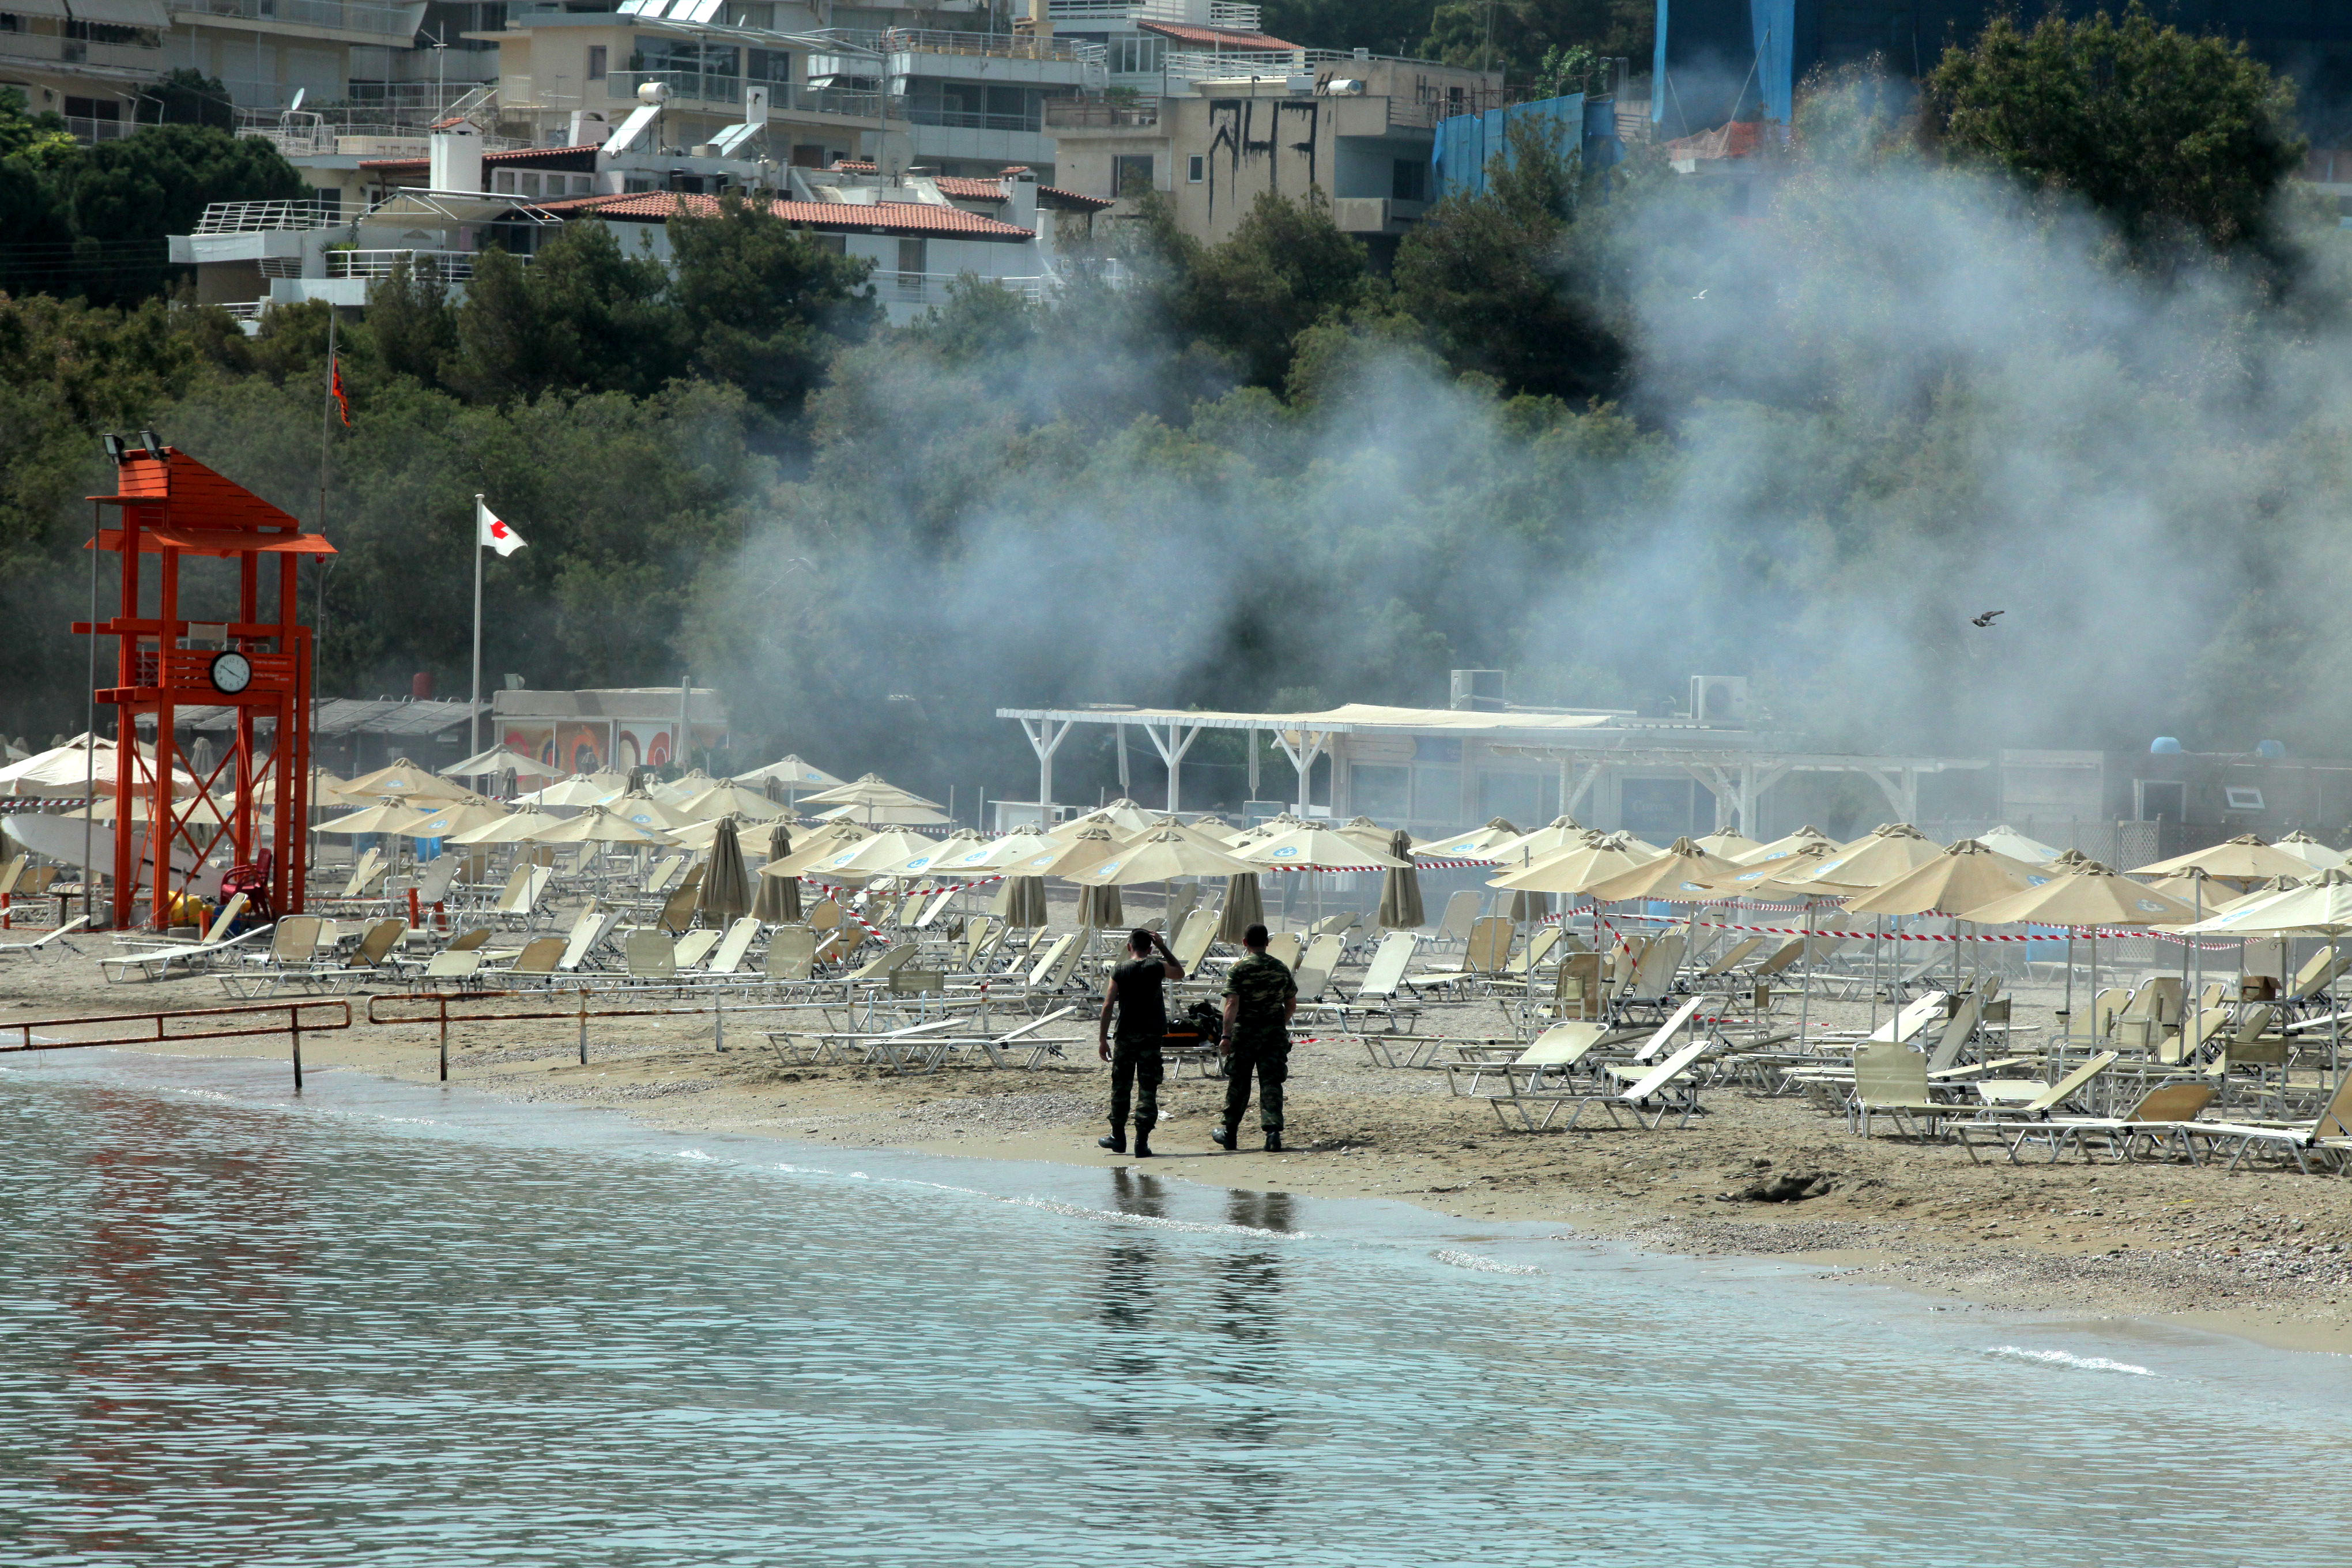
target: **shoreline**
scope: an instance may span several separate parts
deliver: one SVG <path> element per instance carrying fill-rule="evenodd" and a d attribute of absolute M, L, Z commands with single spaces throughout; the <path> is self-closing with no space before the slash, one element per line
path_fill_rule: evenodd
<path fill-rule="evenodd" d="M 1368 1075 L 1298 1048 L 1291 1088 L 1292 1148 L 1276 1155 L 1216 1150 L 1206 1135 L 1222 1100 L 1222 1081 L 1170 1078 L 1150 1162 L 1095 1150 L 1108 1077 L 1092 1060 L 1020 1070 L 893 1075 L 870 1068 L 791 1066 L 770 1052 L 749 1011 L 721 1055 L 696 1016 L 605 1021 L 595 1027 L 590 1066 L 578 1066 L 571 1025 L 479 1021 L 451 1027 L 451 1083 L 509 1101 L 610 1110 L 658 1131 L 782 1137 L 849 1149 L 1141 1170 L 1207 1184 L 1327 1198 L 1388 1198 L 1459 1221 L 1558 1225 L 1581 1238 L 1694 1258 L 1780 1260 L 1944 1307 L 2147 1321 L 2228 1335 L 2275 1349 L 2352 1354 L 2352 1190 L 2320 1177 L 2149 1165 L 1970 1165 L 1956 1148 L 1856 1138 L 1800 1100 L 1747 1099 L 1727 1089 L 1708 1097 L 1715 1113 L 1679 1131 L 1505 1132 L 1481 1101 L 1448 1096 L 1442 1074 L 1377 1068 L 1374 1094 L 1340 1087 Z M 436 1081 L 436 1033 L 430 1026 L 367 1026 L 357 997 L 352 1030 L 304 1034 L 306 1070 L 346 1069 L 428 1087 Z M 115 1047 L 150 1057 L 288 1061 L 280 1037 Z M 1761 1177 L 1806 1175 L 1821 1194 L 1786 1203 L 1741 1199 Z M 121 1010 L 128 987 L 109 987 L 110 1006 L 58 1005 L 58 987 L 34 985 L 54 1015 Z M 222 1005 L 186 983 L 165 983 L 158 1006 Z M 0 999 L 37 1005 L 24 968 L 0 978 Z"/>

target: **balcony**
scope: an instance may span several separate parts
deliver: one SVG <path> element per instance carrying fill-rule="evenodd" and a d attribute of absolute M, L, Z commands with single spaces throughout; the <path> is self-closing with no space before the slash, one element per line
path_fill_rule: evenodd
<path fill-rule="evenodd" d="M 163 71 L 163 48 L 160 38 L 128 28 L 110 28 L 106 30 L 128 36 L 107 41 L 66 37 L 59 34 L 23 32 L 0 32 L 0 62 L 16 61 L 83 68 L 92 74 L 116 73 L 141 79 L 153 79 Z"/>
<path fill-rule="evenodd" d="M 819 36 L 841 41 L 847 62 L 863 59 L 871 64 L 875 55 L 919 54 L 1045 61 L 1063 61 L 1078 64 L 1101 62 L 1107 52 L 1102 45 L 1056 37 L 1040 38 L 1023 34 L 950 31 L 940 29 L 895 28 L 879 30 L 835 28 Z M 845 63 L 842 68 L 855 71 L 855 63 Z"/>
<path fill-rule="evenodd" d="M 906 310 L 945 305 L 950 301 L 951 286 L 963 277 L 995 285 L 1030 303 L 1041 303 L 1052 279 L 1045 277 L 1002 277 L 983 279 L 966 274 L 878 270 L 870 275 L 879 303 Z"/>
<path fill-rule="evenodd" d="M 473 276 L 478 257 L 474 252 L 436 249 L 389 248 L 385 249 L 338 249 L 326 252 L 327 276 L 331 279 L 383 279 L 391 278 L 398 262 L 407 259 L 415 277 L 435 277 L 445 285 L 468 282 Z M 515 258 L 527 265 L 530 258 L 527 254 Z"/>
<path fill-rule="evenodd" d="M 173 0 L 173 21 L 202 24 L 207 21 L 252 22 L 265 26 L 289 25 L 336 32 L 369 35 L 372 42 L 405 41 L 415 34 L 423 18 L 425 4 L 393 5 L 371 3 L 367 0 Z"/>
<path fill-rule="evenodd" d="M 313 230 L 335 226 L 345 221 L 341 205 L 311 200 L 217 202 L 209 205 L 199 219 L 194 234 L 204 236 Z"/>
<path fill-rule="evenodd" d="M 1045 103 L 1045 126 L 1049 130 L 1140 130 L 1155 128 L 1160 117 L 1160 103 L 1158 98 L 1141 99 L 1128 103 L 1098 100 L 1062 97 L 1047 99 Z"/>
<path fill-rule="evenodd" d="M 739 110 L 743 102 L 743 78 L 687 71 L 614 71 L 605 80 L 606 92 L 614 100 L 634 100 L 640 84 L 656 81 L 669 89 L 669 102 L 681 107 L 712 105 Z M 791 83 L 752 83 L 769 88 L 772 117 L 791 114 L 824 115 L 871 122 L 883 115 L 897 101 L 877 92 L 827 88 L 819 89 Z M 894 117 L 904 118 L 902 109 Z"/>
<path fill-rule="evenodd" d="M 1255 31 L 1261 27 L 1261 6 L 1227 0 L 1050 0 L 1049 16 L 1055 22 L 1132 20 Z"/>

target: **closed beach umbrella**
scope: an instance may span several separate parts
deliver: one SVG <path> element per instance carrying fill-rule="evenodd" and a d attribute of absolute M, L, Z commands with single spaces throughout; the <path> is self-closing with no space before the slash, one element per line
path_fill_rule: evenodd
<path fill-rule="evenodd" d="M 1265 917 L 1259 878 L 1254 873 L 1235 873 L 1228 879 L 1227 892 L 1217 933 L 1218 940 L 1238 945 L 1251 924 L 1264 924 Z"/>
<path fill-rule="evenodd" d="M 1043 878 L 1035 876 L 1013 876 L 1006 879 L 994 905 L 994 911 L 1010 929 L 1036 930 L 1047 925 L 1047 902 Z"/>
<path fill-rule="evenodd" d="M 1384 871 L 1377 923 L 1384 930 L 1402 931 L 1416 930 L 1426 922 L 1417 868 L 1412 864 L 1411 836 L 1400 828 L 1391 836 L 1388 847 L 1389 858 L 1404 861 L 1402 866 Z"/>
<path fill-rule="evenodd" d="M 803 918 L 798 878 L 787 876 L 771 876 L 760 875 L 751 913 L 767 924 L 795 923 Z M 778 865 L 787 860 L 793 853 L 792 833 L 787 824 L 776 823 L 769 829 L 768 865 Z"/>
<path fill-rule="evenodd" d="M 1076 921 L 1081 929 L 1114 929 L 1126 924 L 1120 890 L 1115 886 L 1082 886 Z"/>
<path fill-rule="evenodd" d="M 719 819 L 698 894 L 698 906 L 707 926 L 718 929 L 751 912 L 752 895 L 736 824 L 731 817 Z"/>

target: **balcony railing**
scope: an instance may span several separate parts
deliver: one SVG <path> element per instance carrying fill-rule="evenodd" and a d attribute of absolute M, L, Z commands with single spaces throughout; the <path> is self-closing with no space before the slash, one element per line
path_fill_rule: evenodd
<path fill-rule="evenodd" d="M 163 48 L 160 37 L 135 35 L 130 38 L 103 41 L 63 37 L 59 35 L 12 31 L 0 33 L 0 59 L 82 65 L 101 68 L 117 68 L 131 73 L 159 74 L 163 68 Z"/>
<path fill-rule="evenodd" d="M 606 78 L 606 91 L 614 100 L 634 100 L 638 87 L 648 80 L 667 87 L 672 102 L 740 107 L 743 101 L 744 79 L 719 74 L 678 71 L 614 71 Z M 812 89 L 803 85 L 782 83 L 752 83 L 769 87 L 772 114 L 814 113 L 872 121 L 887 110 L 899 119 L 905 116 L 898 100 L 877 92 L 838 89 Z"/>
<path fill-rule="evenodd" d="M 329 278 L 378 279 L 390 279 L 398 262 L 407 260 L 415 276 L 434 276 L 446 284 L 467 282 L 473 277 L 478 256 L 474 253 L 449 249 L 331 249 L 326 256 Z M 530 258 L 521 254 L 516 258 L 527 264 Z"/>
<path fill-rule="evenodd" d="M 839 40 L 855 58 L 871 58 L 863 50 L 887 55 L 906 53 L 1083 63 L 1102 61 L 1108 52 L 1104 45 L 1058 37 L 1034 37 L 1025 34 L 969 32 L 937 29 L 899 28 L 877 30 L 835 28 L 817 36 Z"/>
<path fill-rule="evenodd" d="M 173 0 L 172 9 L 176 17 L 225 17 L 268 23 L 286 23 L 373 34 L 387 39 L 412 37 L 422 19 L 423 4 L 397 5 L 371 4 L 366 0 Z"/>
<path fill-rule="evenodd" d="M 977 275 L 885 270 L 870 275 L 883 303 L 943 305 L 949 302 L 950 287 L 961 279 Z M 1045 276 L 987 278 L 975 280 L 993 284 L 1032 303 L 1040 302 L 1053 279 Z"/>
<path fill-rule="evenodd" d="M 1045 100 L 1045 125 L 1051 129 L 1144 129 L 1158 125 L 1161 105 L 1157 98 L 1121 102 L 1057 96 Z"/>
<path fill-rule="evenodd" d="M 79 142 L 86 146 L 127 138 L 143 127 L 131 121 L 100 119 L 89 117 L 64 116 L 67 132 Z"/>
<path fill-rule="evenodd" d="M 1258 5 L 1236 3 L 1233 0 L 1050 0 L 1049 15 L 1054 21 L 1132 19 L 1255 31 L 1261 26 L 1262 9 Z"/>
<path fill-rule="evenodd" d="M 200 217 L 194 232 L 198 236 L 314 230 L 335 226 L 346 221 L 341 205 L 311 200 L 278 200 L 273 201 L 216 202 L 209 205 Z"/>
<path fill-rule="evenodd" d="M 1042 129 L 1040 118 L 1033 114 L 1003 114 L 982 111 L 946 109 L 935 101 L 909 100 L 905 107 L 905 118 L 914 125 L 1014 132 L 1036 132 Z"/>

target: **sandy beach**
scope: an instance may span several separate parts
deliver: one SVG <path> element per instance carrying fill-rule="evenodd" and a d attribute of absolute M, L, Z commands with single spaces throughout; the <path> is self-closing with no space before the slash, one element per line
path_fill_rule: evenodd
<path fill-rule="evenodd" d="M 1450 1095 L 1444 1073 L 1376 1067 L 1359 1039 L 1312 1037 L 1294 1048 L 1286 1152 L 1260 1153 L 1254 1124 L 1234 1155 L 1211 1145 L 1223 1085 L 1187 1074 L 1165 1085 L 1154 1172 L 1220 1186 L 1396 1199 L 1465 1218 L 1559 1223 L 1565 1230 L 1691 1256 L 1775 1256 L 1836 1268 L 1853 1279 L 1989 1307 L 2170 1319 L 2292 1349 L 2352 1350 L 2352 1185 L 2327 1177 L 2158 1164 L 1973 1163 L 1958 1146 L 1849 1135 L 1842 1120 L 1803 1101 L 1717 1088 L 1688 1129 L 1508 1132 L 1482 1100 Z M 1126 1162 L 1097 1150 L 1108 1076 L 1093 1057 L 1091 1008 L 1048 1028 L 1070 1040 L 1061 1058 L 1032 1070 L 950 1069 L 920 1075 L 786 1061 L 765 1039 L 778 1016 L 739 1009 L 730 1003 L 725 1051 L 714 1050 L 711 1013 L 592 1022 L 590 1065 L 579 1066 L 574 1024 L 484 1020 L 451 1028 L 451 1081 L 511 1100 L 609 1109 L 663 1130 L 761 1134 L 840 1145 L 1102 1165 Z M 0 969 L 0 1001 L 12 1019 L 231 1005 L 211 976 L 110 986 L 100 979 L 88 942 L 85 955 L 48 953 Z M 362 996 L 350 1031 L 305 1034 L 305 1066 L 430 1082 L 437 1073 L 437 1032 L 429 1026 L 367 1026 Z M 1492 1002 L 1430 1006 L 1422 1033 L 1495 1034 L 1502 1020 Z M 179 1055 L 285 1058 L 281 1037 L 143 1047 Z M 2029 988 L 2016 993 L 2021 1018 L 2056 1000 Z M 602 1006 L 689 1006 L 656 998 Z M 1840 1007 L 1815 1000 L 1816 1022 Z"/>

